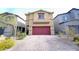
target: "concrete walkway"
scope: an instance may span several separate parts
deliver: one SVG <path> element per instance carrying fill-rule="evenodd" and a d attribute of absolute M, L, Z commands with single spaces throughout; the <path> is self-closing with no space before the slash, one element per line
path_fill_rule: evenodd
<path fill-rule="evenodd" d="M 19 40 L 18 39 L 17 44 L 13 49 L 12 47 L 11 51 L 78 51 L 79 49 L 78 47 L 71 42 L 66 43 L 68 42 L 64 42 L 64 40 L 63 40 L 57 36 L 41 35 L 37 35 L 39 36 L 36 35 L 34 36 L 28 36 L 23 39 L 25 40 Z"/>

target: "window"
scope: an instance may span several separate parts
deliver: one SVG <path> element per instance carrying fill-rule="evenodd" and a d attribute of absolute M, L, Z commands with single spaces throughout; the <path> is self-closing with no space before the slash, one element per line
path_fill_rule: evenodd
<path fill-rule="evenodd" d="M 38 13 L 38 19 L 44 19 L 44 13 Z"/>
<path fill-rule="evenodd" d="M 70 13 L 69 15 L 71 20 L 73 20 L 75 17 L 74 13 Z"/>
<path fill-rule="evenodd" d="M 10 21 L 10 20 L 14 19 L 14 16 L 7 16 L 6 19 L 6 21 Z"/>
<path fill-rule="evenodd" d="M 78 21 L 79 19 L 79 12 L 77 15 Z"/>
<path fill-rule="evenodd" d="M 63 16 L 63 22 L 67 21 L 67 16 Z"/>

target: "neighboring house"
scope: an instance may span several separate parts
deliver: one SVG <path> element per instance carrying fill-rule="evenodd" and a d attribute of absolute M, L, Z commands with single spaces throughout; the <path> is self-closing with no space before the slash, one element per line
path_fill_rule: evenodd
<path fill-rule="evenodd" d="M 53 12 L 50 12 L 42 10 L 37 10 L 39 11 L 32 12 L 24 15 L 26 15 L 26 21 L 27 25 L 25 26 L 29 29 L 27 30 L 29 35 L 50 35 L 54 34 L 54 27 L 52 19 L 53 15 L 52 17 Z"/>
<path fill-rule="evenodd" d="M 72 9 L 66 13 L 57 15 L 54 19 L 54 22 L 55 34 L 63 33 L 64 34 L 70 34 L 69 31 L 71 31 L 75 33 L 75 34 L 79 34 L 79 9 L 74 8 Z"/>
<path fill-rule="evenodd" d="M 4 35 L 8 37 L 12 36 L 16 36 L 16 32 L 18 31 L 23 32 L 25 31 L 25 24 L 17 20 L 19 20 L 19 19 L 23 21 L 25 20 L 23 19 L 19 16 L 18 15 L 6 12 L 1 14 L 0 15 L 0 35 Z"/>

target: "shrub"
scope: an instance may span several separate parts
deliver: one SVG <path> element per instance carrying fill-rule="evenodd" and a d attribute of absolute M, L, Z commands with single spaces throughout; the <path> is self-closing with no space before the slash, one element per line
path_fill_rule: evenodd
<path fill-rule="evenodd" d="M 1 40 L 0 43 L 0 51 L 3 50 L 8 49 L 15 45 L 15 41 L 10 38 L 5 38 L 5 40 Z"/>
<path fill-rule="evenodd" d="M 79 45 L 79 37 L 74 37 L 74 40 L 72 40 L 76 43 L 75 44 Z"/>
<path fill-rule="evenodd" d="M 79 41 L 79 37 L 74 37 L 74 40 L 72 41 Z"/>
<path fill-rule="evenodd" d="M 22 32 L 18 32 L 16 36 L 17 38 L 17 40 L 19 40 L 23 39 L 26 35 L 26 34 Z"/>

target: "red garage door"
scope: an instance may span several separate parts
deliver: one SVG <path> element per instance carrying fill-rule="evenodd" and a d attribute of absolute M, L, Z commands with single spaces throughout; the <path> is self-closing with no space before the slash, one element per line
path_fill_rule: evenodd
<path fill-rule="evenodd" d="M 33 26 L 32 29 L 32 34 L 35 35 L 50 35 L 51 34 L 50 27 L 51 26 Z"/>

